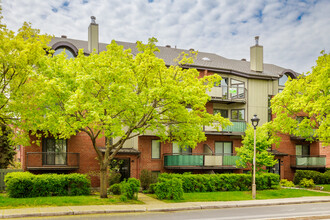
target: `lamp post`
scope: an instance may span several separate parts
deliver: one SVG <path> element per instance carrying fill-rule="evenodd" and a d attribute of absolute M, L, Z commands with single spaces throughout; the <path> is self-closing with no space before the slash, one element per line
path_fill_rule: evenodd
<path fill-rule="evenodd" d="M 252 198 L 255 199 L 256 197 L 256 186 L 255 182 L 256 168 L 256 127 L 257 127 L 260 120 L 257 116 L 256 113 L 251 120 L 252 124 L 252 125 L 254 128 L 254 146 L 253 163 L 253 174 L 252 191 Z"/>

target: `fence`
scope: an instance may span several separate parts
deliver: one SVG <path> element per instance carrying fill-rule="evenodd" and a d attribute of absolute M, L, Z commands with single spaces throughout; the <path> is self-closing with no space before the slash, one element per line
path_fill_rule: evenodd
<path fill-rule="evenodd" d="M 16 172 L 23 172 L 23 170 L 21 169 L 0 169 L 0 191 L 4 191 L 5 189 L 5 184 L 4 180 L 5 176 L 7 173 Z"/>

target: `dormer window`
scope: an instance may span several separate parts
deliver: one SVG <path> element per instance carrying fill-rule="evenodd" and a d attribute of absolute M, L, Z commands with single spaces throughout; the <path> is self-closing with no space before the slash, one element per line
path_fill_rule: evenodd
<path fill-rule="evenodd" d="M 74 58 L 75 58 L 75 56 L 73 52 L 71 51 L 72 50 L 66 47 L 60 47 L 56 49 L 54 55 L 55 56 L 59 54 L 64 51 L 66 53 L 67 57 L 67 59 Z"/>

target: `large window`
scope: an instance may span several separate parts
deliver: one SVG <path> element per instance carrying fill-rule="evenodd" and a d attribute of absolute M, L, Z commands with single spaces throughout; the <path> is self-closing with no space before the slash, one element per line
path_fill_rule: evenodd
<path fill-rule="evenodd" d="M 178 143 L 173 143 L 172 146 L 172 153 L 175 154 L 192 154 L 192 148 L 189 147 L 185 147 L 184 150 L 181 146 L 180 147 Z"/>
<path fill-rule="evenodd" d="M 306 156 L 310 155 L 310 146 L 307 144 L 298 144 L 300 145 L 296 145 L 296 155 L 301 156 Z"/>
<path fill-rule="evenodd" d="M 66 165 L 66 160 L 67 156 L 66 151 L 67 153 L 67 141 L 63 139 L 45 138 L 44 137 L 42 146 L 43 154 L 43 164 L 46 165 Z"/>
<path fill-rule="evenodd" d="M 160 159 L 161 152 L 161 148 L 160 141 L 158 140 L 152 140 L 152 145 L 151 152 L 152 150 L 151 156 L 152 154 L 151 158 L 154 159 Z"/>
<path fill-rule="evenodd" d="M 272 116 L 271 103 L 272 96 L 270 94 L 268 97 L 268 121 L 269 123 L 272 119 Z"/>
<path fill-rule="evenodd" d="M 226 109 L 214 109 L 213 111 L 214 115 L 219 113 L 222 117 L 227 118 L 228 118 L 228 110 Z"/>
<path fill-rule="evenodd" d="M 244 98 L 245 96 L 245 91 L 244 93 L 245 87 L 244 82 L 233 79 L 231 79 L 231 85 L 230 90 L 231 98 L 238 99 Z"/>
<path fill-rule="evenodd" d="M 279 79 L 279 86 L 285 86 L 286 81 L 287 83 L 288 77 L 286 74 L 282 74 L 284 75 L 280 78 Z"/>
<path fill-rule="evenodd" d="M 245 110 L 243 109 L 234 109 L 232 110 L 231 111 L 231 119 L 234 120 L 245 120 Z"/>
<path fill-rule="evenodd" d="M 226 154 L 231 155 L 233 151 L 232 150 L 232 142 L 215 142 L 215 154 Z"/>
<path fill-rule="evenodd" d="M 54 56 L 59 54 L 64 51 L 67 56 L 68 59 L 73 58 L 75 58 L 74 54 L 69 48 L 65 47 L 59 47 L 61 48 L 57 48 L 54 53 Z"/>

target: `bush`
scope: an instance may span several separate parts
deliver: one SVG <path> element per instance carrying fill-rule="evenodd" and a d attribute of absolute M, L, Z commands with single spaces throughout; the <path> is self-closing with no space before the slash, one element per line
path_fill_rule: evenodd
<path fill-rule="evenodd" d="M 299 185 L 300 187 L 307 188 L 313 188 L 315 185 L 313 179 L 309 179 L 309 180 L 305 178 L 304 178 L 300 181 Z"/>
<path fill-rule="evenodd" d="M 294 183 L 291 181 L 286 180 L 288 179 L 283 179 L 280 181 L 280 185 L 284 187 L 295 187 Z"/>
<path fill-rule="evenodd" d="M 330 172 L 321 173 L 316 171 L 308 170 L 297 170 L 294 176 L 294 178 L 293 182 L 297 185 L 301 182 L 301 180 L 305 178 L 308 179 L 313 179 L 314 183 L 317 184 L 330 184 Z"/>
<path fill-rule="evenodd" d="M 143 171 L 142 169 L 140 176 L 141 186 L 143 190 L 145 190 L 149 189 L 149 187 L 152 182 L 152 175 L 151 171 L 144 169 Z"/>
<path fill-rule="evenodd" d="M 149 185 L 149 189 L 148 189 L 147 193 L 154 194 L 155 192 L 155 188 L 157 184 L 158 183 L 154 183 Z"/>
<path fill-rule="evenodd" d="M 252 176 L 248 174 L 192 174 L 188 173 L 182 174 L 172 174 L 164 173 L 159 176 L 158 181 L 160 182 L 164 182 L 169 179 L 176 178 L 182 180 L 182 185 L 184 192 L 203 192 L 226 191 L 245 191 L 251 188 L 252 181 Z M 269 189 L 278 188 L 280 179 L 278 174 L 265 173 L 256 176 L 256 184 L 258 190 Z"/>
<path fill-rule="evenodd" d="M 109 187 L 108 192 L 109 193 L 111 192 L 112 194 L 117 195 L 121 195 L 121 184 L 117 183 Z"/>
<path fill-rule="evenodd" d="M 114 184 L 119 184 L 121 181 L 121 175 L 120 173 L 115 171 L 116 170 L 110 170 L 109 175 L 109 186 L 112 186 Z"/>
<path fill-rule="evenodd" d="M 157 183 L 155 187 L 155 193 L 158 199 L 163 199 L 178 200 L 183 199 L 183 195 L 182 180 L 181 180 L 177 178 L 171 178 L 173 179 L 169 179 L 162 182 Z"/>
<path fill-rule="evenodd" d="M 28 172 L 16 172 L 7 174 L 5 178 L 6 189 L 8 193 L 9 197 L 16 198 L 39 197 L 49 196 L 84 195 L 90 195 L 90 185 L 91 187 L 90 179 L 86 175 L 80 174 L 49 174 L 35 175 Z"/>
<path fill-rule="evenodd" d="M 126 181 L 123 181 L 121 184 L 121 190 L 123 197 L 126 197 L 128 199 L 133 199 L 137 200 L 138 198 L 138 194 L 140 186 L 141 185 L 140 180 L 134 178 L 130 178 Z"/>

